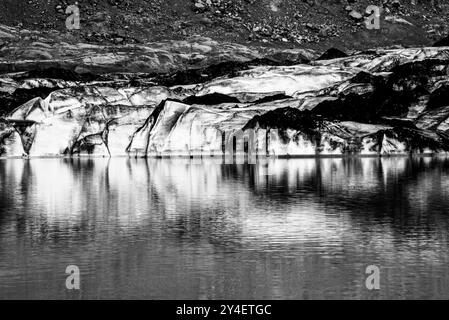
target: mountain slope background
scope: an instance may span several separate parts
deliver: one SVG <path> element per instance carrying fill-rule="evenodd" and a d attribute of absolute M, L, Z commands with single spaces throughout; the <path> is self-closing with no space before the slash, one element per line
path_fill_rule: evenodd
<path fill-rule="evenodd" d="M 110 43 L 122 44 L 166 40 L 177 40 L 192 36 L 199 35 L 222 41 L 280 47 L 300 47 L 324 50 L 330 47 L 337 47 L 343 50 L 359 50 L 376 47 L 429 45 L 440 39 L 449 33 L 449 3 L 441 1 L 423 0 L 246 0 L 82 0 L 75 1 L 60 0 L 1 0 L 0 5 L 0 24 L 44 32 L 62 34 L 67 42 Z M 381 7 L 381 28 L 377 30 L 368 30 L 363 21 L 363 16 L 368 5 L 376 5 Z M 75 4 L 80 7 L 81 29 L 69 31 L 65 28 L 66 13 L 65 7 Z"/>

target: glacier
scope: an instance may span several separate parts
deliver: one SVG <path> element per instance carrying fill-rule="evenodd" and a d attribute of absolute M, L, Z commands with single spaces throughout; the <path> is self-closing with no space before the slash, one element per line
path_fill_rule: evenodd
<path fill-rule="evenodd" d="M 264 52 L 242 46 L 223 45 L 196 40 L 197 55 L 191 53 L 189 58 L 182 52 L 188 45 L 173 43 L 146 48 L 140 45 L 140 56 L 129 47 L 101 56 L 76 53 L 81 49 L 90 53 L 101 50 L 95 46 L 79 45 L 58 53 L 59 57 L 40 65 L 38 60 L 13 61 L 1 57 L 0 100 L 4 113 L 0 120 L 0 157 L 65 157 L 88 156 L 113 157 L 117 156 L 140 157 L 220 157 L 228 155 L 288 157 L 307 156 L 446 154 L 449 150 L 449 47 L 382 49 L 354 53 L 346 57 L 317 61 L 317 54 L 307 51 Z M 142 59 L 142 52 L 152 56 L 152 69 L 136 67 Z M 134 68 L 122 62 L 130 59 Z M 193 58 L 196 65 L 187 64 Z"/>

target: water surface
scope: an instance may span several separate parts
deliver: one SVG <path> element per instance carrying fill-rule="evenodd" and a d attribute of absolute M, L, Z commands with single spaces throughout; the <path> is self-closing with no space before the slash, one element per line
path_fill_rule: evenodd
<path fill-rule="evenodd" d="M 199 165 L 182 159 L 68 159 L 0 160 L 0 299 L 37 298 L 89 299 L 104 298 L 189 299 L 248 299 L 449 298 L 449 160 L 442 158 L 370 158 L 270 160 L 253 165 L 227 165 L 208 160 Z M 381 267 L 381 290 L 373 292 L 365 288 L 365 270 L 370 264 Z M 65 270 L 68 265 L 77 265 L 81 272 L 81 290 L 73 292 L 65 288 Z"/>

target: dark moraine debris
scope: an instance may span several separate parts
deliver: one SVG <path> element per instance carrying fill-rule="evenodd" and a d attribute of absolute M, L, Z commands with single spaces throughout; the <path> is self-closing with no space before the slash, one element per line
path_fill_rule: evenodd
<path fill-rule="evenodd" d="M 375 124 L 384 122 L 382 117 L 405 117 L 409 111 L 409 107 L 419 99 L 425 92 L 420 88 L 410 91 L 394 91 L 385 87 L 381 87 L 371 92 L 360 95 L 351 93 L 336 100 L 330 100 L 324 101 L 317 105 L 312 111 L 315 114 L 320 115 L 330 120 L 352 121 Z"/>
<path fill-rule="evenodd" d="M 361 71 L 352 78 L 350 80 L 351 83 L 370 84 L 376 86 L 381 86 L 385 84 L 385 78 L 381 76 L 377 75 L 374 75 L 368 72 L 362 71 Z"/>
<path fill-rule="evenodd" d="M 385 137 L 405 143 L 410 153 L 423 153 L 427 148 L 434 152 L 449 151 L 449 141 L 446 134 L 433 131 L 399 127 L 395 127 L 391 129 L 381 130 L 371 135 L 378 143 L 380 147 Z"/>
<path fill-rule="evenodd" d="M 2 152 L 4 145 L 3 143 L 4 139 L 11 135 L 14 131 L 15 130 L 12 124 L 8 121 L 2 118 L 0 118 L 0 157 L 2 154 Z"/>
<path fill-rule="evenodd" d="M 265 103 L 282 100 L 290 99 L 293 97 L 283 94 L 285 93 L 278 93 L 280 94 L 271 95 L 261 98 L 253 102 L 255 104 L 260 104 Z"/>
<path fill-rule="evenodd" d="M 449 61 L 440 60 L 438 59 L 427 59 L 427 60 L 411 62 L 396 66 L 391 71 L 391 75 L 389 76 L 387 85 L 398 90 L 409 90 L 414 88 L 417 86 L 421 86 L 425 88 L 430 88 L 432 84 L 430 80 L 434 77 L 443 77 L 447 76 L 449 69 Z"/>
<path fill-rule="evenodd" d="M 286 107 L 270 111 L 264 114 L 255 116 L 247 123 L 243 129 L 244 131 L 258 127 L 265 129 L 273 128 L 280 129 L 291 129 L 300 131 L 308 136 L 312 140 L 316 140 L 320 135 L 320 127 L 322 123 L 321 117 L 307 110 L 303 111 L 290 107 Z"/>
<path fill-rule="evenodd" d="M 216 78 L 225 76 L 229 77 L 233 77 L 237 76 L 238 72 L 249 69 L 249 64 L 246 62 L 237 62 L 231 61 L 229 62 L 224 62 L 217 64 L 201 69 L 195 69 L 181 70 L 174 73 L 157 75 L 154 80 L 157 84 L 165 86 L 186 85 L 196 84 L 203 83 L 210 81 Z"/>
<path fill-rule="evenodd" d="M 139 133 L 138 132 L 146 127 L 149 127 L 149 131 L 151 131 L 156 123 L 160 115 L 163 111 L 165 108 L 167 102 L 170 101 L 176 102 L 183 103 L 183 102 L 176 99 L 169 99 L 161 101 L 161 102 L 153 111 L 150 116 L 146 121 L 135 133 Z"/>
<path fill-rule="evenodd" d="M 431 93 L 429 101 L 426 108 L 426 111 L 430 110 L 434 110 L 438 108 L 448 106 L 449 108 L 449 85 L 445 84 L 444 84 Z"/>
<path fill-rule="evenodd" d="M 20 88 L 15 90 L 12 94 L 6 93 L 0 93 L 0 116 L 3 116 L 23 104 L 36 97 L 45 98 L 54 91 L 63 88 L 56 84 L 58 80 L 84 82 L 88 82 L 102 79 L 102 77 L 87 73 L 81 74 L 69 69 L 53 67 L 49 68 L 35 69 L 17 74 L 11 77 L 16 81 L 22 81 L 28 79 L 51 79 L 55 84 L 53 88 L 43 86 L 30 89 Z"/>
<path fill-rule="evenodd" d="M 413 119 L 401 118 L 389 118 L 385 117 L 384 119 L 383 117 L 383 124 L 394 127 L 409 128 L 409 129 L 418 130 L 418 128 L 414 122 Z"/>
<path fill-rule="evenodd" d="M 349 81 L 355 83 L 371 84 L 373 88 L 368 92 L 362 94 L 354 93 L 350 93 L 346 95 L 341 94 L 334 100 L 327 100 L 322 102 L 315 107 L 312 112 L 320 115 L 330 120 L 353 121 L 375 124 L 381 123 L 385 123 L 384 117 L 406 117 L 411 106 L 419 102 L 421 98 L 425 98 L 430 96 L 430 92 L 434 86 L 435 80 L 445 76 L 449 67 L 449 62 L 436 59 L 428 59 L 430 60 L 418 61 L 394 67 L 388 77 L 383 77 L 379 75 L 375 75 L 365 72 L 360 72 Z M 439 105 L 444 102 L 447 93 L 445 88 L 434 93 L 433 105 Z"/>
<path fill-rule="evenodd" d="M 449 35 L 444 38 L 438 41 L 433 44 L 434 47 L 444 47 L 449 46 Z"/>
<path fill-rule="evenodd" d="M 154 79 L 155 83 L 165 86 L 187 85 L 204 83 L 219 77 L 226 77 L 230 78 L 238 76 L 240 71 L 244 71 L 256 66 L 271 66 L 292 65 L 309 62 L 309 60 L 301 55 L 297 55 L 285 53 L 278 53 L 262 58 L 254 59 L 246 62 L 232 61 L 221 62 L 221 63 L 211 65 L 205 68 L 195 69 L 181 70 L 173 73 L 156 75 Z"/>
<path fill-rule="evenodd" d="M 288 65 L 305 64 L 310 62 L 310 60 L 300 53 L 295 52 L 291 52 L 279 51 L 268 55 L 261 59 L 255 59 L 249 63 L 253 65 Z"/>
<path fill-rule="evenodd" d="M 315 60 L 328 60 L 332 59 L 348 57 L 348 55 L 344 52 L 336 48 L 331 48 L 326 51 L 319 57 Z"/>
<path fill-rule="evenodd" d="M 440 107 L 431 109 L 427 109 L 421 114 L 419 116 L 415 121 L 416 126 L 423 129 L 433 130 L 437 130 L 439 126 L 449 118 L 449 106 L 442 106 Z"/>
<path fill-rule="evenodd" d="M 183 103 L 191 105 L 197 104 L 208 105 L 215 105 L 225 103 L 240 103 L 239 99 L 230 96 L 225 94 L 217 93 L 211 93 L 213 94 L 209 94 L 201 96 L 191 96 L 185 99 L 184 99 Z"/>
<path fill-rule="evenodd" d="M 37 97 L 46 98 L 49 94 L 58 88 L 50 88 L 40 87 L 42 88 L 24 89 L 16 89 L 14 93 L 10 94 L 0 94 L 0 116 L 3 116 L 7 114 L 20 106 L 25 103 Z"/>
<path fill-rule="evenodd" d="M 99 76 L 89 73 L 79 73 L 73 70 L 68 69 L 64 68 L 50 67 L 51 68 L 36 69 L 25 72 L 13 77 L 16 80 L 21 80 L 35 78 L 39 78 L 56 79 L 68 81 L 79 81 L 88 82 L 98 80 Z"/>

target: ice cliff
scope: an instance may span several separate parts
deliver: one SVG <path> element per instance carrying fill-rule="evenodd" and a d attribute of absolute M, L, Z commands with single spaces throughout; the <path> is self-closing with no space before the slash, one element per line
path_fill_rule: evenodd
<path fill-rule="evenodd" d="M 163 47 L 139 47 L 137 52 L 128 47 L 111 54 L 105 49 L 90 46 L 70 47 L 66 50 L 52 48 L 48 57 L 26 56 L 14 61 L 7 53 L 0 60 L 0 102 L 5 113 L 0 120 L 0 157 L 28 156 L 32 157 L 89 155 L 97 156 L 220 156 L 229 151 L 254 155 L 288 156 L 343 155 L 352 154 L 371 155 L 442 153 L 449 151 L 449 47 L 406 49 L 376 50 L 356 53 L 346 57 L 324 60 L 307 51 L 261 52 L 251 48 L 197 42 L 196 52 L 184 53 L 184 45 L 171 43 Z"/>

